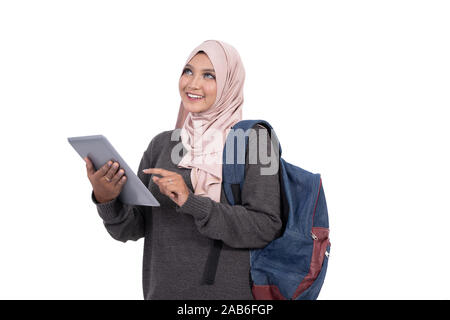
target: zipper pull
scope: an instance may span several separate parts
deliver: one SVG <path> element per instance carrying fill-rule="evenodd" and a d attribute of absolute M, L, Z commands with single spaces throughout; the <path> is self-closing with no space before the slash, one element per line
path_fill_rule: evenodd
<path fill-rule="evenodd" d="M 311 230 L 311 236 L 313 240 L 317 240 L 318 238 Z"/>

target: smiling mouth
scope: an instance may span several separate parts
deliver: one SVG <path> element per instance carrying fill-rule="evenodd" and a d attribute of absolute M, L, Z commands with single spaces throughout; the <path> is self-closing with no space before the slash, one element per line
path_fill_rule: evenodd
<path fill-rule="evenodd" d="M 191 93 L 186 93 L 186 95 L 189 101 L 199 101 L 205 98 L 204 97 L 204 96 L 189 94 Z"/>

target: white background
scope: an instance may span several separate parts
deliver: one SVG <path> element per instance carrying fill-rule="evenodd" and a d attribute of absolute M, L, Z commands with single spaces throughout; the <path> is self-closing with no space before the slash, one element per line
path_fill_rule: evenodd
<path fill-rule="evenodd" d="M 90 198 L 91 190 L 83 161 L 67 142 L 69 136 L 104 134 L 136 171 L 142 155 L 151 139 L 161 131 L 174 129 L 179 105 L 178 79 L 187 56 L 195 46 L 208 39 L 217 39 L 230 43 L 240 52 L 246 71 L 244 119 L 268 119 L 278 135 L 287 161 L 313 172 L 321 172 L 329 210 L 332 247 L 327 277 L 319 299 L 450 299 L 450 260 L 448 252 L 450 157 L 449 149 L 450 65 L 450 5 L 445 1 L 227 1 L 0 1 L 0 72 L 1 140 L 0 299 L 142 299 L 141 274 L 143 241 L 120 243 L 109 236 Z"/>

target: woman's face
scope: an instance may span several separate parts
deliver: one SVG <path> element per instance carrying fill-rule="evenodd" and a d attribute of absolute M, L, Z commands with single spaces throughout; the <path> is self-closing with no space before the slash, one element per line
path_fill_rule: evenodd
<path fill-rule="evenodd" d="M 183 70 L 182 74 L 179 81 L 179 89 L 183 104 L 185 109 L 190 112 L 197 113 L 208 110 L 216 100 L 217 87 L 216 80 L 216 75 L 211 61 L 205 53 L 198 53 L 190 60 Z M 191 93 L 195 97 L 190 97 Z"/>

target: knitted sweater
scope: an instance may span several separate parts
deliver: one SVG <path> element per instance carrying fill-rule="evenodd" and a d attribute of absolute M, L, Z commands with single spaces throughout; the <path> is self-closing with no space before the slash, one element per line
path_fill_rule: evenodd
<path fill-rule="evenodd" d="M 209 198 L 194 194 L 190 177 L 191 169 L 179 168 L 171 160 L 172 149 L 180 141 L 171 141 L 172 131 L 165 131 L 153 138 L 144 154 L 140 163 L 137 175 L 160 203 L 160 207 L 134 206 L 123 204 L 117 198 L 109 202 L 100 204 L 96 201 L 93 191 L 91 196 L 108 232 L 114 239 L 124 242 L 131 240 L 135 241 L 144 237 L 143 270 L 142 278 L 144 299 L 215 299 L 219 300 L 242 299 L 253 300 L 249 279 L 249 249 L 261 248 L 280 235 L 282 224 L 280 217 L 280 191 L 279 174 L 269 175 L 261 175 L 260 168 L 269 168 L 270 164 L 262 165 L 258 156 L 256 164 L 249 163 L 248 147 L 246 156 L 245 179 L 241 193 L 241 205 L 228 205 L 223 188 L 220 203 Z M 187 201 L 180 207 L 168 197 L 161 193 L 149 174 L 145 174 L 141 171 L 147 168 L 161 168 L 181 174 L 190 191 Z M 223 243 L 214 284 L 210 285 L 201 283 L 205 263 L 214 239 L 221 239 Z M 250 144 L 259 146 L 258 135 L 254 137 L 250 136 Z M 266 154 L 270 155 L 271 145 L 268 137 Z M 257 130 L 267 130 L 258 126 Z"/>

